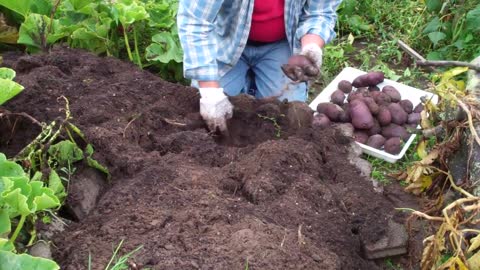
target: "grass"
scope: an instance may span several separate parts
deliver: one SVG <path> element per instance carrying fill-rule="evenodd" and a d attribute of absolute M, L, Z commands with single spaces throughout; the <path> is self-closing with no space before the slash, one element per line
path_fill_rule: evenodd
<path fill-rule="evenodd" d="M 387 185 L 392 183 L 392 178 L 388 176 L 389 174 L 396 173 L 401 171 L 405 171 L 412 163 L 420 160 L 416 151 L 416 146 L 419 140 L 419 136 L 416 137 L 405 154 L 403 158 L 395 163 L 390 163 L 381 159 L 368 155 L 364 154 L 364 158 L 369 161 L 372 166 L 372 170 L 371 177 L 376 180 L 383 185 Z M 404 182 L 400 182 L 400 185 L 404 186 L 407 184 Z"/>
<path fill-rule="evenodd" d="M 386 270 L 403 270 L 403 266 L 402 268 L 401 266 L 397 264 L 397 265 L 394 264 L 391 259 L 387 259 L 386 258 L 385 263 Z"/>
<path fill-rule="evenodd" d="M 119 257 L 119 252 L 123 244 L 124 240 L 122 239 L 113 252 L 113 254 L 104 270 L 123 270 L 132 269 L 129 265 L 128 260 L 136 253 L 141 249 L 144 247 L 140 246 L 128 253 Z M 91 254 L 89 254 L 88 261 L 88 269 L 91 270 L 92 268 L 92 261 Z M 148 270 L 147 268 L 143 268 L 143 270 Z"/>

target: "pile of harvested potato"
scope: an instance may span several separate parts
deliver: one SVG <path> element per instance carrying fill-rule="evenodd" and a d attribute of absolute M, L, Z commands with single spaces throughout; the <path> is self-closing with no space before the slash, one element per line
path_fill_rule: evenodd
<path fill-rule="evenodd" d="M 369 72 L 369 73 L 359 76 L 352 82 L 343 80 L 338 83 L 338 88 L 330 97 L 330 102 L 324 102 L 317 105 L 317 113 L 314 117 L 313 122 L 313 126 L 325 127 L 329 126 L 332 122 L 351 123 L 355 129 L 354 134 L 354 139 L 358 142 L 391 154 L 398 154 L 401 150 L 403 142 L 407 140 L 411 135 L 406 128 L 416 128 L 421 120 L 422 102 L 415 106 L 410 100 L 402 99 L 401 95 L 395 87 L 387 85 L 380 89 L 377 85 L 384 81 L 384 74 L 381 72 Z"/>

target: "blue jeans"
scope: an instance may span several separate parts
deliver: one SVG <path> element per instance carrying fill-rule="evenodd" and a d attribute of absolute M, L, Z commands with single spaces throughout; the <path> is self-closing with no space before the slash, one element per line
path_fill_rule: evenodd
<path fill-rule="evenodd" d="M 297 101 L 306 102 L 308 95 L 307 87 L 306 83 L 294 83 L 285 75 L 281 69 L 282 65 L 287 63 L 292 53 L 287 41 L 286 40 L 259 46 L 247 45 L 241 57 L 235 66 L 222 77 L 219 82 L 227 95 L 234 96 L 242 93 L 251 94 L 258 98 L 263 98 L 275 96 L 280 100 Z M 198 83 L 192 80 L 192 86 L 198 87 Z"/>

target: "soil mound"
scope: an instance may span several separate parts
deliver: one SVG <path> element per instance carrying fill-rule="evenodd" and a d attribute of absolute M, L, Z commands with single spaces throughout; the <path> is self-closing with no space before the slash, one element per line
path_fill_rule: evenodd
<path fill-rule="evenodd" d="M 69 101 L 74 121 L 96 148 L 96 158 L 110 168 L 113 178 L 103 190 L 95 210 L 84 219 L 75 222 L 54 239 L 54 256 L 64 269 L 85 269 L 90 252 L 94 269 L 102 269 L 111 257 L 113 249 L 121 239 L 125 240 L 122 252 L 128 252 L 139 246 L 144 246 L 135 257 L 136 266 L 157 269 L 245 269 L 246 264 L 251 269 L 377 269 L 376 265 L 362 256 L 361 241 L 374 242 L 384 235 L 387 221 L 394 214 L 391 203 L 373 190 L 371 182 L 360 175 L 359 170 L 351 166 L 347 157 L 350 140 L 334 129 L 318 130 L 308 127 L 305 104 L 279 102 L 274 100 L 255 100 L 247 96 L 230 98 L 235 106 L 234 118 L 229 121 L 230 137 L 226 138 L 207 132 L 197 113 L 199 97 L 195 89 L 166 82 L 148 72 L 137 69 L 134 65 L 111 58 L 103 58 L 78 50 L 56 48 L 49 54 L 30 56 L 4 55 L 4 64 L 17 69 L 17 81 L 25 86 L 25 91 L 7 104 L 6 109 L 13 112 L 24 112 L 41 121 L 50 121 L 62 115 L 63 104 L 58 98 L 64 95 Z M 11 118 L 1 123 L 0 150 L 14 156 L 40 130 L 25 118 L 17 117 L 14 130 Z M 82 179 L 80 172 L 71 181 Z"/>

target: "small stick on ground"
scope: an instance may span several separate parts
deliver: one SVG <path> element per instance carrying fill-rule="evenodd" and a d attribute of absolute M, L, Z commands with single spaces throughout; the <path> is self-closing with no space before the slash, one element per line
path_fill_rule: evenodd
<path fill-rule="evenodd" d="M 429 220 L 434 221 L 438 221 L 443 222 L 444 220 L 444 218 L 440 217 L 436 217 L 430 216 L 422 212 L 414 210 L 415 209 L 403 208 L 396 208 L 396 210 L 402 210 L 411 211 L 412 214 L 426 219 Z"/>
<path fill-rule="evenodd" d="M 165 118 L 162 118 L 160 119 L 167 123 L 174 126 L 181 127 L 185 127 L 188 125 L 184 123 L 177 122 L 173 120 Z"/>
<path fill-rule="evenodd" d="M 397 44 L 406 52 L 413 58 L 416 60 L 416 64 L 420 66 L 429 67 L 429 68 L 434 67 L 452 66 L 459 67 L 467 67 L 472 70 L 474 70 L 478 72 L 480 72 L 480 66 L 471 63 L 459 61 L 431 61 L 426 59 L 421 55 L 409 46 L 404 42 L 400 40 L 397 40 Z"/>
<path fill-rule="evenodd" d="M 480 138 L 479 138 L 474 126 L 471 112 L 466 104 L 461 101 L 462 100 L 457 99 L 457 101 L 460 107 L 466 112 L 469 124 L 470 132 L 471 132 L 473 137 L 477 143 L 478 144 L 480 145 Z"/>
<path fill-rule="evenodd" d="M 306 244 L 304 238 L 304 237 L 301 231 L 302 229 L 302 224 L 300 224 L 298 230 L 298 241 L 299 245 L 304 245 Z"/>
<path fill-rule="evenodd" d="M 126 132 L 130 125 L 142 115 L 140 114 L 136 116 L 132 118 L 133 119 L 129 121 L 123 131 L 123 138 L 126 138 Z"/>
<path fill-rule="evenodd" d="M 478 72 L 480 72 L 480 66 L 471 63 L 459 61 L 435 61 L 423 60 L 419 60 L 421 61 L 416 61 L 416 64 L 420 66 L 427 66 L 442 67 L 446 66 L 463 67 L 467 67 L 472 70 L 474 70 Z"/>
<path fill-rule="evenodd" d="M 285 228 L 284 236 L 282 241 L 280 245 L 281 248 L 282 246 L 282 249 L 285 243 L 287 234 L 287 230 Z"/>
<path fill-rule="evenodd" d="M 42 123 L 39 121 L 35 119 L 35 118 L 24 112 L 20 113 L 14 113 L 6 111 L 7 112 L 1 113 L 0 112 L 0 117 L 7 116 L 19 116 L 24 117 L 28 119 L 34 124 L 38 125 L 39 127 L 43 127 Z"/>

